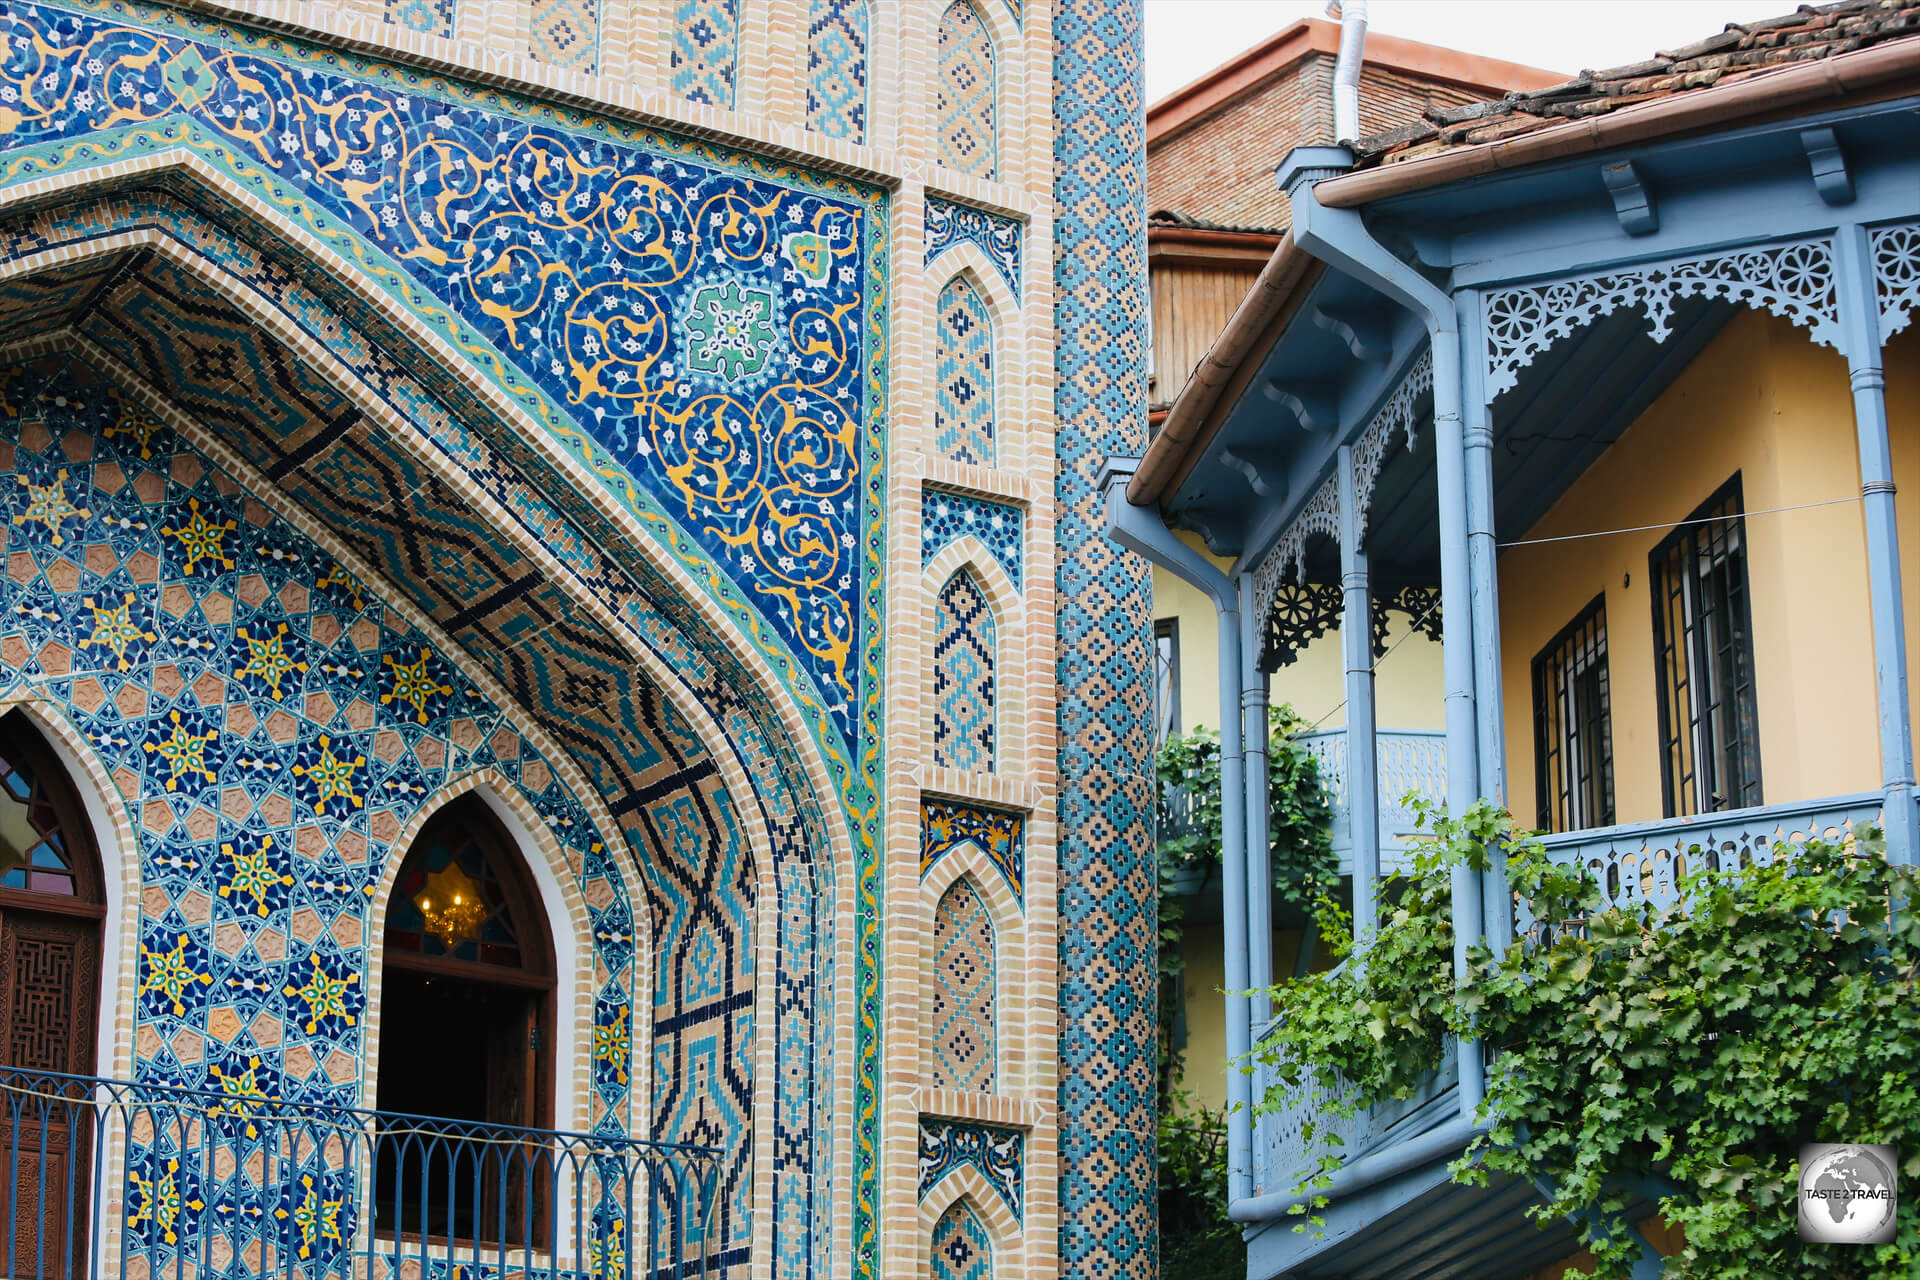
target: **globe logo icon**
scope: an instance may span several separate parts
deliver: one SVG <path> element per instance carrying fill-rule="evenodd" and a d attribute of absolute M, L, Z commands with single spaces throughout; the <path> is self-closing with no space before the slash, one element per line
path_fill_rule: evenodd
<path fill-rule="evenodd" d="M 1801 1239 L 1811 1242 L 1861 1244 L 1883 1243 L 1893 1240 L 1897 1199 L 1896 1158 L 1890 1145 L 1862 1144 L 1808 1144 L 1800 1150 L 1799 1219 Z"/>

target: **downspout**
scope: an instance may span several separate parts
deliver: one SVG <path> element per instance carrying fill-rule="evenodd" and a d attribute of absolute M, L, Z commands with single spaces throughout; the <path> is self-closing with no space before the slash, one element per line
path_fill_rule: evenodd
<path fill-rule="evenodd" d="M 1100 476 L 1110 539 L 1208 594 L 1216 607 L 1218 632 L 1222 852 L 1228 1116 L 1228 1177 L 1230 1202 L 1245 1199 L 1253 1193 L 1251 1079 L 1243 1067 L 1251 1047 L 1246 846 L 1245 776 L 1240 715 L 1241 647 L 1239 596 L 1234 582 L 1165 526 L 1156 508 L 1131 506 L 1126 497 L 1126 484 L 1138 468 L 1138 458 L 1110 458 Z"/>
<path fill-rule="evenodd" d="M 1294 238 L 1304 249 L 1373 286 L 1423 319 L 1430 338 L 1434 378 L 1434 427 L 1441 565 L 1448 807 L 1455 814 L 1465 813 L 1479 797 L 1478 725 L 1474 697 L 1476 675 L 1463 404 L 1462 348 L 1454 299 L 1373 238 L 1357 211 L 1327 209 L 1314 198 L 1312 182 L 1350 169 L 1353 157 L 1345 148 L 1296 148 L 1282 165 L 1277 179 L 1290 197 Z M 1484 908 L 1480 878 L 1463 865 L 1452 870 L 1455 977 L 1462 982 L 1468 975 L 1467 950 L 1484 932 Z M 1480 1043 L 1462 1038 L 1458 1048 L 1460 1124 L 1471 1127 L 1484 1096 L 1485 1080 Z"/>
<path fill-rule="evenodd" d="M 1359 137 L 1359 83 L 1368 26 L 1367 0 L 1336 0 L 1329 7 L 1329 17 L 1337 11 L 1341 22 L 1341 32 L 1332 90 L 1332 99 L 1335 142 L 1351 142 Z"/>

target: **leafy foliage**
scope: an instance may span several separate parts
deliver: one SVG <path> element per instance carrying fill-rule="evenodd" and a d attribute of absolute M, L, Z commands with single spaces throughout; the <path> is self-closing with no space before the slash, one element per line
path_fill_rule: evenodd
<path fill-rule="evenodd" d="M 1242 1276 L 1246 1260 L 1238 1229 L 1228 1220 L 1224 1115 L 1192 1114 L 1189 1096 L 1172 1088 L 1180 1063 L 1172 1038 L 1176 989 L 1184 971 L 1183 942 L 1187 897 L 1183 887 L 1193 871 L 1212 872 L 1222 865 L 1220 735 L 1201 727 L 1190 734 L 1170 736 L 1156 758 L 1161 992 L 1159 1029 L 1159 1179 L 1164 1271 L 1193 1280 Z M 1270 709 L 1268 755 L 1270 854 L 1274 885 L 1291 901 L 1307 904 L 1337 885 L 1338 865 L 1331 846 L 1332 803 L 1320 781 L 1317 759 L 1295 739 L 1308 725 L 1285 704 Z"/>
<path fill-rule="evenodd" d="M 1388 887 L 1396 905 L 1360 964 L 1281 986 L 1274 995 L 1286 1025 L 1263 1051 L 1288 1083 L 1311 1082 L 1335 1114 L 1410 1091 L 1436 1060 L 1445 1032 L 1475 1033 L 1493 1048 L 1486 1112 L 1493 1130 L 1454 1167 L 1458 1180 L 1483 1183 L 1495 1172 L 1554 1188 L 1555 1200 L 1535 1213 L 1580 1221 L 1601 1278 L 1626 1278 L 1639 1247 L 1636 1232 L 1616 1230 L 1628 1180 L 1659 1190 L 1659 1212 L 1687 1241 L 1665 1270 L 1675 1280 L 1808 1276 L 1861 1280 L 1920 1274 L 1920 1217 L 1902 1214 L 1894 1243 L 1877 1246 L 1802 1245 L 1796 1230 L 1797 1149 L 1809 1141 L 1889 1142 L 1904 1155 L 1902 1178 L 1920 1177 L 1920 991 L 1920 922 L 1913 913 L 1920 873 L 1887 863 L 1878 833 L 1857 830 L 1846 843 L 1801 843 L 1764 866 L 1693 870 L 1681 883 L 1680 905 L 1662 910 L 1644 901 L 1605 908 L 1590 876 L 1549 862 L 1539 842 L 1514 836 L 1509 817 L 1483 802 L 1456 821 L 1439 814 L 1411 875 Z M 1484 868 L 1491 847 L 1505 847 L 1510 884 L 1550 929 L 1496 954 L 1481 946 L 1468 952 L 1469 980 L 1453 982 L 1447 880 L 1454 867 Z M 1339 1158 L 1331 1151 L 1303 1182 L 1310 1184 Z"/>
<path fill-rule="evenodd" d="M 1163 1273 L 1186 1280 L 1238 1280 L 1245 1274 L 1246 1256 L 1239 1229 L 1228 1218 L 1225 1113 L 1195 1112 L 1186 1093 L 1178 1092 L 1163 1100 L 1158 1126 L 1158 1168 L 1160 1228 L 1162 1240 L 1161 1267 Z"/>

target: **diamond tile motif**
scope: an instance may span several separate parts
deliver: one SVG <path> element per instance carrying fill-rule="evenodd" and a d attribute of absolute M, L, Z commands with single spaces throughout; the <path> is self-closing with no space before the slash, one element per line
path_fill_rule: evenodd
<path fill-rule="evenodd" d="M 996 1076 L 997 1034 L 995 933 L 991 915 L 975 888 L 964 877 L 948 889 L 937 905 L 933 923 L 934 959 L 929 1075 L 934 1087 L 992 1093 Z"/>
<path fill-rule="evenodd" d="M 807 120 L 808 128 L 831 137 L 862 143 L 865 139 L 868 78 L 869 10 L 865 0 L 809 0 Z"/>
<path fill-rule="evenodd" d="M 996 741 L 996 689 L 995 676 L 997 627 L 983 591 L 972 575 L 963 570 L 955 574 L 937 594 L 934 615 L 934 692 L 932 736 L 934 763 L 942 767 L 990 773 L 995 767 Z"/>
<path fill-rule="evenodd" d="M 938 33 L 938 75 L 935 110 L 939 139 L 938 162 L 960 172 L 987 179 L 996 178 L 998 161 L 996 53 L 990 30 L 971 0 L 954 0 L 942 15 Z"/>
<path fill-rule="evenodd" d="M 995 438 L 994 329 L 991 314 L 984 300 L 964 277 L 956 277 L 942 289 L 937 302 L 937 340 L 934 432 L 936 449 L 945 457 L 958 462 L 992 466 L 995 462 Z"/>

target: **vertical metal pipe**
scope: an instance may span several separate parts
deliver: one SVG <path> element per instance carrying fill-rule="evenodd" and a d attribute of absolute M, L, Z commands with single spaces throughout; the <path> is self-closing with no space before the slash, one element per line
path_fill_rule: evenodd
<path fill-rule="evenodd" d="M 1920 854 L 1920 817 L 1915 808 L 1915 767 L 1910 708 L 1895 490 L 1892 474 L 1879 313 L 1869 233 L 1862 225 L 1847 225 L 1836 231 L 1836 282 L 1842 317 L 1842 338 L 1849 366 L 1860 468 L 1874 644 L 1877 712 L 1884 795 L 1883 819 L 1890 860 L 1911 864 Z"/>
<path fill-rule="evenodd" d="M 1155 511 L 1129 505 L 1125 496 L 1125 482 L 1133 468 L 1114 458 L 1103 475 L 1109 537 L 1206 592 L 1214 601 L 1218 630 L 1222 861 L 1228 1116 L 1228 1166 L 1230 1199 L 1242 1199 L 1252 1191 L 1251 1077 L 1244 1068 L 1251 1043 L 1249 1000 L 1248 904 L 1244 751 L 1238 707 L 1242 664 L 1239 595 L 1236 586 L 1203 555 L 1174 536 Z"/>
<path fill-rule="evenodd" d="M 1363 943 L 1372 937 L 1377 927 L 1376 887 L 1380 871 L 1380 813 L 1374 679 L 1371 646 L 1372 627 L 1368 559 L 1360 541 L 1361 516 L 1352 445 L 1342 445 L 1337 454 L 1338 515 L 1343 612 L 1341 630 L 1345 674 L 1348 822 L 1352 862 L 1352 897 L 1355 938 Z"/>
<path fill-rule="evenodd" d="M 1269 700 L 1266 674 L 1259 665 L 1265 619 L 1256 615 L 1252 573 L 1244 573 L 1237 580 L 1240 604 L 1240 702 L 1245 759 L 1246 849 L 1248 897 L 1249 983 L 1253 992 L 1248 1003 L 1250 1024 L 1263 1027 L 1271 1016 L 1271 1001 L 1265 993 L 1273 984 L 1272 878 L 1270 824 Z"/>
<path fill-rule="evenodd" d="M 1485 392 L 1484 328 L 1477 290 L 1455 294 L 1461 354 L 1463 429 L 1471 608 L 1473 613 L 1474 693 L 1478 795 L 1504 807 L 1508 802 L 1492 456 L 1491 410 Z M 1512 940 L 1513 913 L 1503 850 L 1491 849 L 1489 870 L 1481 876 L 1484 923 L 1489 944 L 1500 951 Z"/>
<path fill-rule="evenodd" d="M 1434 369 L 1436 467 L 1441 574 L 1448 808 L 1455 816 L 1465 813 L 1480 796 L 1477 748 L 1478 728 L 1475 707 L 1475 670 L 1470 558 L 1467 535 L 1462 373 L 1457 329 L 1430 320 Z M 1468 972 L 1468 950 L 1482 935 L 1484 914 L 1480 876 L 1465 865 L 1452 868 L 1451 893 L 1454 915 L 1454 968 L 1456 980 L 1464 981 Z M 1480 1043 L 1462 1038 L 1458 1048 L 1459 1097 L 1462 1117 L 1473 1118 L 1484 1096 L 1484 1068 Z M 1445 320 L 1453 319 L 1450 302 Z"/>
<path fill-rule="evenodd" d="M 1220 761 L 1222 806 L 1223 940 L 1225 953 L 1226 1047 L 1228 1062 L 1229 1148 L 1229 1199 L 1237 1199 L 1252 1193 L 1251 1141 L 1251 1080 L 1243 1065 L 1251 1046 L 1248 925 L 1250 913 L 1246 855 L 1246 808 L 1237 799 L 1245 794 L 1244 754 L 1240 718 L 1231 713 L 1238 700 L 1241 661 L 1240 610 L 1236 607 L 1218 613 L 1220 703 L 1222 710 Z"/>

